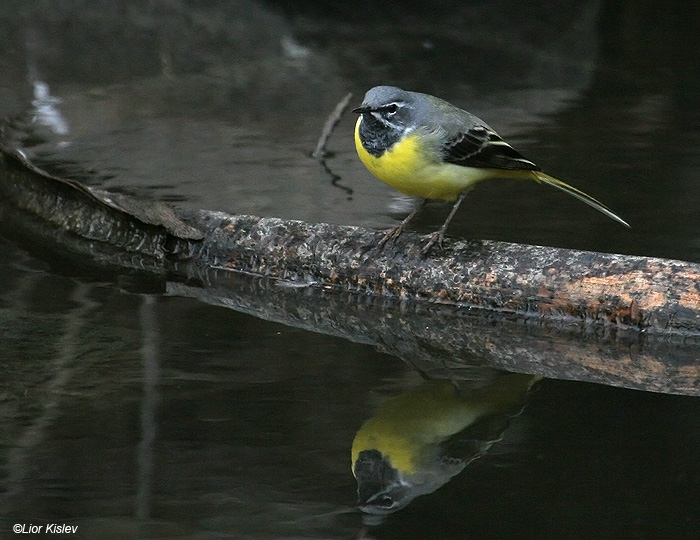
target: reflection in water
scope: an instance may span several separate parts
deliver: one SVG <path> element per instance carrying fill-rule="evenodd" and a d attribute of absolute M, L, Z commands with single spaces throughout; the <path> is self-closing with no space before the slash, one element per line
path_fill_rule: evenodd
<path fill-rule="evenodd" d="M 387 515 L 403 508 L 418 496 L 434 492 L 465 468 L 470 462 L 484 454 L 501 436 L 510 420 L 519 409 L 528 390 L 539 379 L 530 375 L 514 374 L 501 374 L 474 387 L 459 385 L 447 380 L 430 380 L 385 402 L 370 419 L 365 422 L 356 434 L 352 448 L 352 466 L 358 487 L 358 504 L 363 512 L 377 516 Z M 382 518 L 368 519 L 368 524 L 374 524 Z"/>
<path fill-rule="evenodd" d="M 230 212 L 379 227 L 391 226 L 390 195 L 361 168 L 342 124 L 331 141 L 333 171 L 355 190 L 352 202 L 330 185 L 309 154 L 326 115 L 345 92 L 388 80 L 444 95 L 494 119 L 494 125 L 559 174 L 584 181 L 634 222 L 632 233 L 606 232 L 586 213 L 558 203 L 550 220 L 541 219 L 542 193 L 506 183 L 476 193 L 452 230 L 453 235 L 700 260 L 698 205 L 698 56 L 697 5 L 688 5 L 682 16 L 651 2 L 570 2 L 571 10 L 556 9 L 551 3 L 481 2 L 405 3 L 391 26 L 351 4 L 234 1 L 138 3 L 100 0 L 80 3 L 2 2 L 0 112 L 36 111 L 70 136 L 55 133 L 47 142 L 67 139 L 71 146 L 49 149 L 46 158 L 101 187 Z M 0 538 L 11 538 L 12 523 L 45 520 L 81 525 L 75 538 L 352 538 L 359 516 L 338 513 L 354 495 L 347 467 L 347 445 L 362 417 L 372 385 L 404 376 L 403 366 L 365 344 L 296 329 L 174 296 L 151 301 L 98 284 L 71 283 L 4 243 L 0 245 Z M 392 520 L 392 530 L 372 529 L 381 538 L 695 538 L 700 524 L 700 400 L 563 381 L 547 381 L 527 413 L 529 439 L 499 467 L 476 467 Z M 696 363 L 668 348 L 667 362 L 644 364 L 636 345 L 623 343 L 607 365 L 590 366 L 595 352 L 575 346 L 563 360 L 542 365 L 549 374 L 577 356 L 586 373 L 620 380 L 653 366 L 677 366 L 641 382 L 663 389 L 691 380 Z M 495 327 L 475 342 L 486 354 L 513 332 Z M 299 293 L 283 303 L 315 318 Z M 539 346 L 553 358 L 559 342 L 545 334 Z M 477 424 L 466 430 L 484 446 L 499 435 L 476 437 Z M 438 216 L 427 213 L 417 228 L 427 230 Z M 413 342 L 426 342 L 432 333 L 415 329 Z M 414 417 L 416 425 L 434 409 L 426 404 Z M 302 63 L 295 41 L 312 50 Z M 406 326 L 388 312 L 386 326 Z M 426 383 L 449 395 L 447 383 Z M 377 330 L 376 316 L 372 319 L 358 321 Z M 272 291 L 253 289 L 265 301 Z M 425 451 L 446 445 L 424 442 Z"/>
<path fill-rule="evenodd" d="M 70 296 L 70 301 L 75 302 L 75 307 L 68 311 L 65 318 L 66 322 L 60 338 L 57 343 L 55 356 L 50 367 L 51 376 L 41 390 L 33 389 L 32 395 L 43 396 L 39 408 L 40 414 L 23 428 L 22 433 L 17 436 L 7 454 L 6 463 L 7 475 L 4 479 L 4 486 L 0 495 L 0 508 L 6 509 L 10 507 L 13 500 L 18 497 L 26 486 L 27 479 L 32 475 L 31 456 L 50 437 L 47 433 L 60 415 L 63 397 L 71 386 L 78 371 L 76 360 L 84 331 L 84 322 L 90 318 L 98 307 L 97 303 L 89 297 L 94 287 L 90 285 L 77 285 Z M 18 299 L 28 294 L 33 276 L 29 275 L 24 281 L 26 286 L 17 287 L 15 291 Z M 8 401 L 7 392 L 3 392 L 4 401 Z M 3 410 L 3 417 L 12 416 Z M 24 309 L 28 307 L 23 299 Z"/>
<path fill-rule="evenodd" d="M 67 135 L 69 131 L 68 125 L 61 112 L 58 106 L 62 100 L 50 94 L 49 85 L 42 81 L 37 80 L 33 82 L 34 90 L 34 94 L 32 117 L 33 122 L 40 125 L 48 128 L 57 135 Z"/>
<path fill-rule="evenodd" d="M 143 330 L 141 354 L 143 361 L 143 397 L 141 415 L 141 438 L 138 444 L 137 458 L 138 474 L 135 515 L 140 520 L 145 520 L 150 517 L 151 511 L 154 465 L 154 447 L 157 429 L 156 414 L 158 400 L 159 368 L 159 348 L 158 337 L 159 333 L 157 315 L 155 308 L 156 298 L 151 295 L 143 295 L 140 311 L 140 322 Z"/>

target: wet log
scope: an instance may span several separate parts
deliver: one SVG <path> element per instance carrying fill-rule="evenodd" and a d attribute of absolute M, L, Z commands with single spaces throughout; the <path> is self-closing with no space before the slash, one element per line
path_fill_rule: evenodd
<path fill-rule="evenodd" d="M 374 248 L 383 233 L 364 229 L 178 208 L 88 188 L 71 180 L 54 177 L 29 163 L 20 152 L 0 145 L 0 235 L 50 262 L 70 260 L 81 272 L 93 267 L 119 275 L 137 273 L 165 292 L 235 309 L 262 318 L 371 345 L 401 358 L 428 377 L 468 378 L 475 368 L 491 367 L 561 379 L 573 379 L 659 392 L 700 395 L 700 265 L 685 262 L 479 240 L 449 241 L 431 258 L 420 257 L 421 237 L 407 232 L 381 252 Z"/>
<path fill-rule="evenodd" d="M 649 257 L 612 254 L 480 240 L 446 240 L 443 248 L 426 258 L 421 256 L 422 237 L 407 232 L 380 251 L 375 247 L 383 233 L 356 227 L 309 223 L 179 208 L 88 188 L 76 182 L 51 176 L 28 162 L 19 151 L 0 145 L 0 220 L 5 237 L 27 236 L 44 249 L 58 249 L 80 260 L 167 275 L 187 274 L 187 266 L 206 267 L 264 277 L 288 283 L 459 308 L 485 310 L 493 317 L 511 317 L 541 321 L 586 332 L 593 327 L 632 330 L 654 335 L 700 336 L 700 264 Z"/>

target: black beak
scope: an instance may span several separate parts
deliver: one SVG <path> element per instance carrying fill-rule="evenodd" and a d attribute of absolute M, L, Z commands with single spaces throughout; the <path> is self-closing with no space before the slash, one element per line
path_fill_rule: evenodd
<path fill-rule="evenodd" d="M 373 110 L 371 107 L 362 105 L 360 106 L 355 108 L 351 111 L 354 113 L 362 114 L 370 112 Z"/>

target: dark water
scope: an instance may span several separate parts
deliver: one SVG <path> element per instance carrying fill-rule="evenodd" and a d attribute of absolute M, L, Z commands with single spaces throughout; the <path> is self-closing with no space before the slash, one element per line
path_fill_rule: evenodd
<path fill-rule="evenodd" d="M 440 95 L 479 114 L 528 157 L 608 204 L 633 225 L 630 231 L 550 189 L 504 181 L 478 187 L 464 203 L 450 234 L 700 261 L 700 137 L 697 8 L 689 4 L 681 11 L 661 2 L 458 2 L 334 5 L 285 2 L 65 2 L 33 0 L 0 3 L 0 115 L 33 114 L 43 140 L 26 141 L 36 159 L 92 185 L 203 208 L 307 220 L 386 227 L 404 214 L 411 204 L 365 172 L 351 144 L 352 118 L 344 117 L 330 141 L 328 164 L 351 196 L 309 158 L 328 113 L 349 90 L 358 102 L 368 87 L 385 82 Z M 351 447 L 357 430 L 386 400 L 418 386 L 422 379 L 404 362 L 364 345 L 288 327 L 190 299 L 137 292 L 125 281 L 58 270 L 61 260 L 40 260 L 5 238 L 0 244 L 0 538 L 12 538 L 14 524 L 44 526 L 50 523 L 78 526 L 77 538 L 404 538 L 697 538 L 700 520 L 700 400 L 566 381 L 540 380 L 496 444 L 438 491 L 418 498 L 379 526 L 363 530 L 351 467 Z M 416 227 L 429 231 L 442 221 L 447 208 L 435 203 L 421 215 Z"/>

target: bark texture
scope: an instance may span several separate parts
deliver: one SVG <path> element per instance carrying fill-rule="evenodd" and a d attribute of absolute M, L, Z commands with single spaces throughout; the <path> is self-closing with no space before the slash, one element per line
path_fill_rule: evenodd
<path fill-rule="evenodd" d="M 428 259 L 420 256 L 422 237 L 408 232 L 379 252 L 375 247 L 383 233 L 356 227 L 319 224 L 178 208 L 88 188 L 76 182 L 51 176 L 28 162 L 19 151 L 0 145 L 0 234 L 50 259 L 46 252 L 119 272 L 138 271 L 161 281 L 171 293 L 192 296 L 277 321 L 372 344 L 407 361 L 424 372 L 480 364 L 558 378 L 570 378 L 665 392 L 698 393 L 700 376 L 700 265 L 689 262 L 480 240 L 448 241 Z"/>

